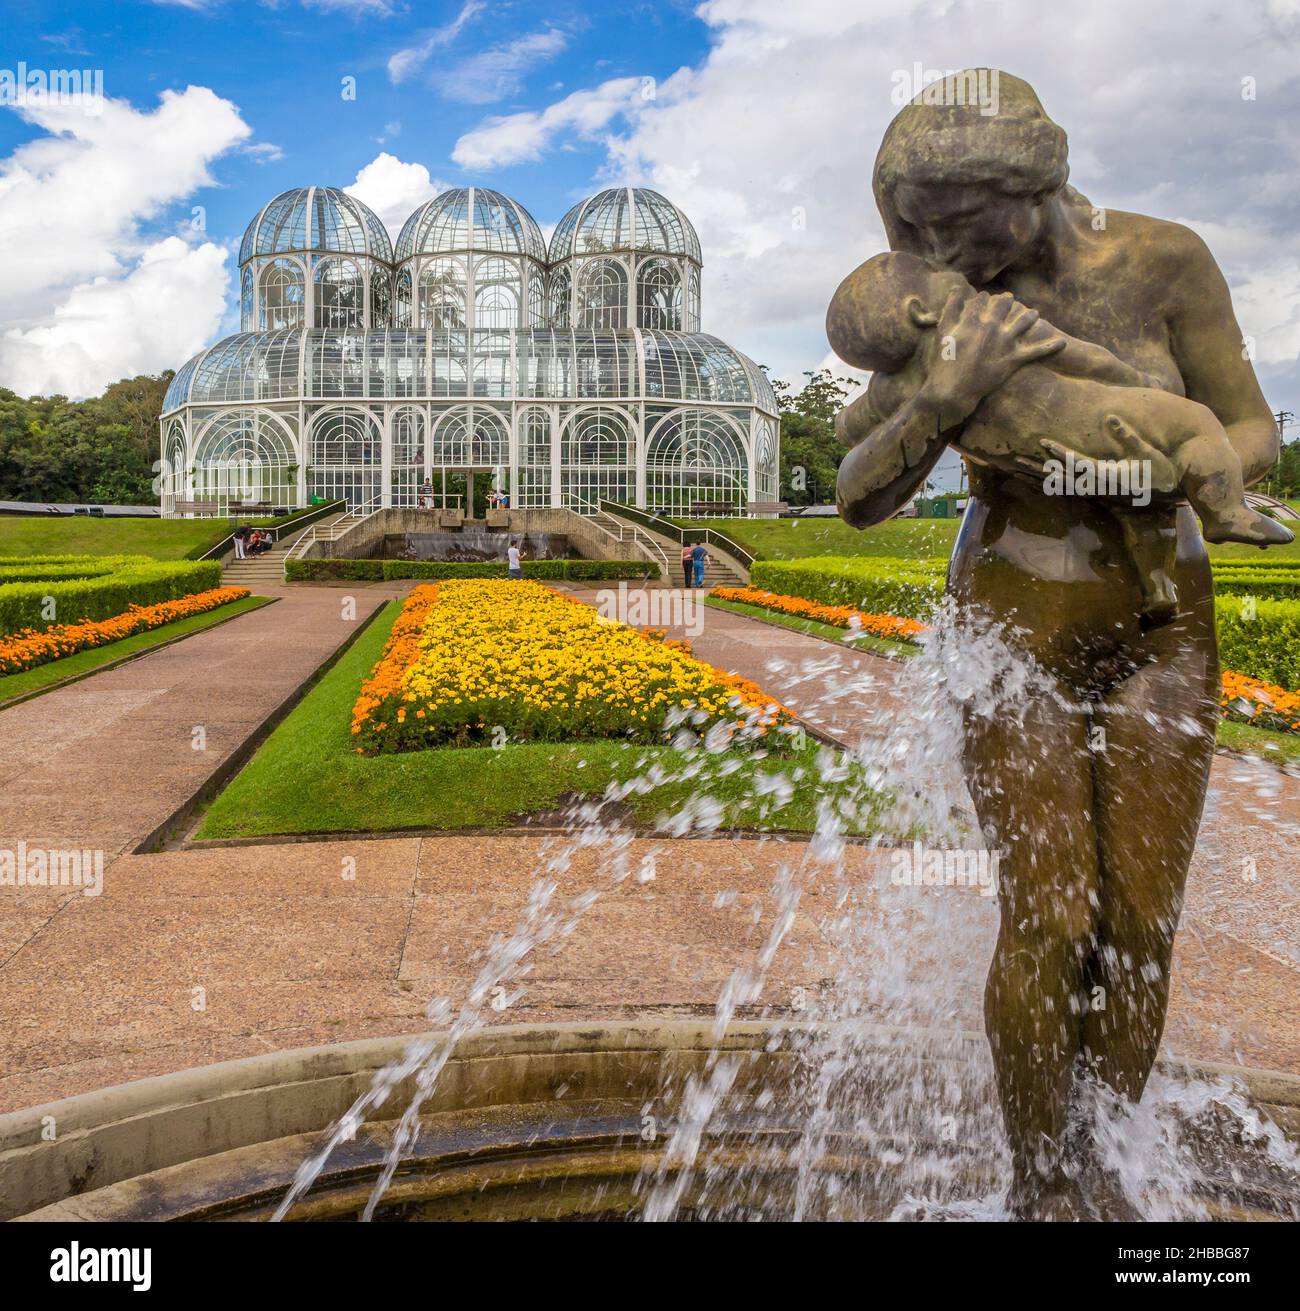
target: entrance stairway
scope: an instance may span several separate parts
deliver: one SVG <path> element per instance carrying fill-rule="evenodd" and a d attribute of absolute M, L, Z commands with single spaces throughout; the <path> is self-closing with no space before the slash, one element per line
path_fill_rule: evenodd
<path fill-rule="evenodd" d="M 717 586 L 745 586 L 748 582 L 747 574 L 738 563 L 721 554 L 718 548 L 706 545 L 710 558 L 705 567 L 704 586 L 707 590 Z M 683 575 L 680 561 L 681 543 L 677 540 L 643 524 L 635 524 L 636 530 L 654 543 L 667 561 L 668 586 L 681 587 Z M 615 533 L 620 528 L 626 532 L 630 525 L 629 521 L 601 509 L 589 517 L 595 522 L 608 529 L 613 524 Z"/>
<path fill-rule="evenodd" d="M 315 532 L 315 540 L 331 540 L 349 526 L 340 524 L 347 516 L 342 511 L 319 521 L 306 529 L 295 530 L 291 527 L 281 535 L 271 550 L 239 561 L 232 553 L 223 568 L 222 582 L 224 586 L 248 587 L 255 593 L 268 587 L 278 587 L 284 583 L 284 560 L 306 534 Z"/>

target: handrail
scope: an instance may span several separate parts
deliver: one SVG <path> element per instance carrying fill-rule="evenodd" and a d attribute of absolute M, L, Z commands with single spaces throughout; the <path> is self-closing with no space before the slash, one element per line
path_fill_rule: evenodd
<path fill-rule="evenodd" d="M 746 570 L 751 569 L 757 558 L 725 534 L 711 528 L 687 528 L 659 515 L 617 502 L 601 500 L 601 508 L 608 513 L 642 523 L 647 528 L 682 544 L 702 542 L 707 545 L 715 545 L 741 562 Z"/>
<path fill-rule="evenodd" d="M 671 576 L 671 569 L 667 556 L 656 540 L 634 524 L 627 525 L 628 537 L 624 537 L 625 527 L 618 519 L 604 510 L 603 503 L 598 505 L 570 492 L 569 500 L 587 508 L 592 512 L 585 517 L 591 521 L 592 525 L 612 540 L 622 543 L 629 539 L 653 561 L 656 557 L 665 580 Z M 608 520 L 612 520 L 619 529 L 617 536 L 597 520 L 597 516 L 602 516 Z"/>
<path fill-rule="evenodd" d="M 266 525 L 258 530 L 272 535 L 273 539 L 278 542 L 283 534 L 305 528 L 331 513 L 336 513 L 338 506 L 346 503 L 336 500 L 312 508 L 276 524 Z M 201 561 L 212 559 L 219 559 L 229 550 L 233 548 L 234 531 L 197 558 Z"/>

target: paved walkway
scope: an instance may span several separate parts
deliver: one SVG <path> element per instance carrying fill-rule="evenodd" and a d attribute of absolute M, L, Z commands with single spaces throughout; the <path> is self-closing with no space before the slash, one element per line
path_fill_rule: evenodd
<path fill-rule="evenodd" d="M 128 854 L 350 630 L 339 600 L 355 594 L 359 616 L 402 587 L 288 588 L 286 600 L 154 655 L 0 714 L 0 833 L 38 845 L 102 844 L 112 857 L 99 898 L 68 890 L 0 890 L 0 1111 L 131 1079 L 269 1050 L 420 1029 L 429 997 L 462 999 L 493 933 L 510 933 L 536 876 L 561 848 L 561 840 L 518 836 L 393 838 Z M 733 969 L 752 964 L 773 920 L 773 881 L 781 864 L 806 857 L 804 842 L 720 840 L 635 842 L 629 853 L 633 868 L 652 858 L 654 879 L 609 884 L 606 847 L 579 851 L 557 876 L 562 900 L 596 886 L 603 894 L 567 938 L 539 953 L 522 995 L 503 994 L 500 1023 L 709 1013 Z M 1300 1072 L 1300 896 L 1295 828 L 1300 816 L 1300 782 L 1221 756 L 1177 949 L 1167 1051 Z M 829 730 L 850 730 L 866 696 L 880 706 L 905 694 L 906 666 L 738 617 L 711 611 L 695 646 L 702 657 L 749 675 Z M 811 879 L 759 1002 L 785 1012 L 836 969 L 828 939 L 839 910 L 832 890 Z M 996 924 L 995 906 L 972 892 L 965 896 L 962 949 L 940 944 L 956 1022 L 978 1028 L 983 973 Z M 854 884 L 868 889 L 881 872 L 865 849 L 852 848 L 847 859 Z M 196 722 L 208 730 L 207 752 L 193 752 L 189 737 Z M 1253 881 L 1243 879 L 1244 857 L 1254 858 Z"/>

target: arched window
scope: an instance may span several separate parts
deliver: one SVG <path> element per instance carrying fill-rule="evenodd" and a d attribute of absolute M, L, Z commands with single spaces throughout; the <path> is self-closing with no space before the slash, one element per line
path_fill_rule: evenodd
<path fill-rule="evenodd" d="M 382 457 L 380 436 L 373 417 L 361 410 L 348 408 L 328 411 L 318 417 L 312 429 L 312 466 L 379 465 Z"/>
<path fill-rule="evenodd" d="M 304 280 L 301 267 L 291 259 L 275 259 L 264 266 L 260 274 L 260 329 L 266 331 L 304 327 Z"/>
<path fill-rule="evenodd" d="M 318 260 L 314 267 L 315 301 L 314 322 L 316 328 L 343 330 L 364 328 L 364 286 L 360 270 L 353 260 L 329 258 Z"/>
<path fill-rule="evenodd" d="M 543 325 L 545 318 L 545 291 L 543 279 L 540 273 L 532 272 L 528 278 L 528 327 L 535 328 Z"/>
<path fill-rule="evenodd" d="M 688 410 L 667 414 L 652 430 L 647 447 L 647 508 L 680 516 L 692 515 L 695 504 L 727 502 L 743 513 L 747 495 L 747 469 L 744 445 L 736 429 L 723 415 L 712 411 Z"/>
<path fill-rule="evenodd" d="M 686 331 L 697 333 L 700 329 L 701 301 L 700 275 L 697 269 L 691 266 L 688 277 L 688 287 Z"/>
<path fill-rule="evenodd" d="M 412 323 L 412 280 L 409 268 L 404 268 L 397 275 L 395 285 L 394 326 L 398 328 L 409 328 Z"/>
<path fill-rule="evenodd" d="M 449 259 L 435 259 L 423 265 L 419 277 L 419 326 L 442 330 L 463 329 L 466 325 L 466 278 L 464 266 L 460 261 Z"/>
<path fill-rule="evenodd" d="M 678 270 L 667 260 L 654 259 L 643 261 L 638 269 L 637 284 L 638 325 L 646 329 L 682 331 L 682 287 Z"/>
<path fill-rule="evenodd" d="M 379 507 L 381 499 L 382 433 L 374 415 L 359 407 L 343 407 L 324 411 L 316 415 L 311 432 L 311 491 L 326 499 L 344 499 L 352 509 L 367 511 Z"/>
<path fill-rule="evenodd" d="M 241 274 L 241 331 L 246 332 L 254 330 L 253 298 L 253 273 L 251 267 L 245 267 Z"/>
<path fill-rule="evenodd" d="M 424 415 L 419 409 L 401 408 L 393 415 L 391 427 L 391 505 L 398 507 L 412 507 L 416 505 L 424 467 Z"/>
<path fill-rule="evenodd" d="M 177 419 L 169 425 L 166 447 L 165 465 L 162 471 L 161 489 L 162 499 L 162 514 L 167 515 L 175 514 L 175 501 L 190 499 L 185 493 L 189 483 L 186 462 L 186 444 L 183 424 Z"/>
<path fill-rule="evenodd" d="M 754 464 L 755 470 L 755 485 L 758 500 L 775 500 L 778 493 L 777 448 L 771 423 L 763 422 L 758 427 L 754 442 L 755 454 Z"/>
<path fill-rule="evenodd" d="M 568 267 L 563 267 L 551 273 L 550 284 L 551 326 L 566 329 L 570 326 L 571 276 Z"/>
<path fill-rule="evenodd" d="M 434 467 L 491 468 L 508 464 L 508 433 L 504 420 L 494 411 L 476 406 L 472 411 L 463 408 L 450 411 L 438 421 L 431 443 L 431 460 Z"/>
<path fill-rule="evenodd" d="M 267 503 L 287 506 L 295 500 L 296 481 L 288 471 L 297 462 L 293 442 L 283 425 L 268 413 L 251 409 L 242 409 L 219 415 L 198 435 L 194 458 L 194 487 L 196 499 L 217 500 L 221 512 L 227 512 L 231 504 Z"/>
<path fill-rule="evenodd" d="M 578 328 L 622 329 L 627 327 L 627 272 L 622 264 L 612 259 L 590 261 L 583 269 L 580 277 L 578 295 Z"/>
<path fill-rule="evenodd" d="M 370 328 L 377 330 L 387 329 L 390 324 L 391 277 L 388 270 L 380 265 L 372 268 L 371 277 Z"/>
<path fill-rule="evenodd" d="M 475 273 L 475 328 L 482 330 L 506 331 L 520 327 L 520 307 L 522 299 L 521 276 L 517 267 L 508 260 L 493 258 L 479 261 Z"/>
<path fill-rule="evenodd" d="M 567 466 L 621 465 L 634 463 L 634 445 L 628 421 L 620 412 L 609 410 L 590 410 L 575 415 L 566 428 L 562 443 L 562 462 Z"/>

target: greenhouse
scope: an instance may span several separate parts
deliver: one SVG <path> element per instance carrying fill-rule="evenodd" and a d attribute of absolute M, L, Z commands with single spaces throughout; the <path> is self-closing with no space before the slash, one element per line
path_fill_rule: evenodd
<path fill-rule="evenodd" d="M 167 391 L 161 423 L 164 514 L 223 513 L 245 505 L 284 507 L 343 497 L 354 510 L 415 506 L 430 486 L 445 496 L 485 472 L 517 508 L 565 507 L 589 514 L 606 498 L 676 515 L 745 511 L 776 498 L 779 428 L 775 395 L 764 373 L 742 353 L 699 331 L 701 255 L 698 237 L 686 216 L 656 191 L 632 188 L 605 190 L 575 206 L 558 224 L 548 246 L 529 212 L 498 192 L 474 187 L 445 191 L 412 213 L 393 246 L 381 221 L 358 199 L 334 188 L 304 188 L 277 195 L 250 223 L 240 248 L 241 330 L 184 363 Z"/>

